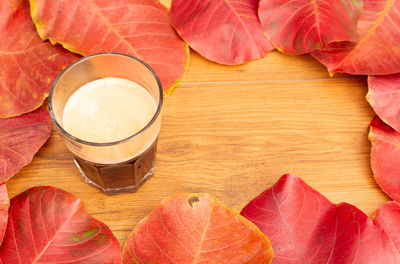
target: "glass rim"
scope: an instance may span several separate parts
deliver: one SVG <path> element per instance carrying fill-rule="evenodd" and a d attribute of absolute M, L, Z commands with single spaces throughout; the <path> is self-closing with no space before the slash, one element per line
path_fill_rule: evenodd
<path fill-rule="evenodd" d="M 138 58 L 124 53 L 112 52 L 102 52 L 93 54 L 83 57 L 67 66 L 66 68 L 62 70 L 54 81 L 51 87 L 48 98 L 48 104 L 50 116 L 52 121 L 58 130 L 65 136 L 74 141 L 78 142 L 82 144 L 93 146 L 111 146 L 120 144 L 128 141 L 140 135 L 152 125 L 156 120 L 160 114 L 163 102 L 163 91 L 161 82 L 159 78 L 155 72 L 147 63 L 142 60 Z M 111 142 L 93 142 L 80 139 L 72 135 L 65 130 L 60 124 L 57 120 L 53 111 L 52 103 L 53 99 L 54 90 L 60 79 L 64 74 L 64 73 L 77 64 L 90 58 L 105 55 L 115 55 L 130 58 L 128 59 L 133 59 L 140 63 L 148 69 L 152 74 L 156 80 L 158 86 L 159 94 L 159 100 L 157 108 L 155 114 L 145 127 L 128 137 L 123 139 Z"/>

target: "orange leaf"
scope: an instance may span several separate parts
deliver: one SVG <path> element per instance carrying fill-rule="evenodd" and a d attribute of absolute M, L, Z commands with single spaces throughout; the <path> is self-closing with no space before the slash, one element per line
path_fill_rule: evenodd
<path fill-rule="evenodd" d="M 393 74 L 395 75 L 373 76 L 368 76 L 368 88 L 369 88 L 367 96 L 366 95 L 367 100 L 373 108 L 375 112 L 383 121 L 389 125 L 398 132 L 400 132 L 400 74 Z"/>
<path fill-rule="evenodd" d="M 23 167 L 30 163 L 34 155 L 47 140 L 51 133 L 52 126 L 50 117 L 47 111 L 42 107 L 33 112 L 12 118 L 4 119 L 0 119 L 0 183 L 3 183 L 9 179 Z"/>
<path fill-rule="evenodd" d="M 123 263 L 156 263 L 160 264 L 167 263 L 219 263 L 240 264 L 244 263 L 259 264 L 271 263 L 273 254 L 270 242 L 255 225 L 238 214 L 230 210 L 213 197 L 207 194 L 179 194 L 165 199 L 145 218 L 135 228 L 130 235 L 123 249 Z"/>
<path fill-rule="evenodd" d="M 400 14 L 400 0 L 364 0 L 364 7 L 359 19 L 357 30 L 360 37 L 358 43 L 340 42 L 330 44 L 325 50 L 317 51 L 311 54 L 327 67 L 330 73 L 341 72 L 362 75 L 382 75 L 400 72 Z"/>
<path fill-rule="evenodd" d="M 174 88 L 181 80 L 186 70 L 189 57 L 188 45 L 181 39 L 170 26 L 167 9 L 156 0 L 117 0 L 113 1 L 79 0 L 30 0 L 31 6 L 31 13 L 37 29 L 42 39 L 49 39 L 53 42 L 61 43 L 68 50 L 85 55 L 102 52 L 117 52 L 129 54 L 145 61 L 154 69 L 161 81 L 165 91 Z"/>
<path fill-rule="evenodd" d="M 256 59 L 263 58 L 267 52 L 273 49 L 272 45 L 263 32 L 257 14 L 258 4 L 259 0 L 243 0 L 239 1 L 229 0 L 172 0 L 170 16 L 172 25 L 189 44 L 193 49 L 206 58 L 212 61 L 228 65 L 239 64 Z"/>
<path fill-rule="evenodd" d="M 29 4 L 27 0 L 0 1 L 0 112 L 0 118 L 5 118 L 17 116 L 34 110 L 41 106 L 44 100 L 48 95 L 52 83 L 61 70 L 79 57 L 58 46 L 54 46 L 47 42 L 43 42 L 38 35 L 29 13 Z"/>
<path fill-rule="evenodd" d="M 275 47 L 282 51 L 291 55 L 296 55 L 308 53 L 326 47 L 329 43 L 341 41 L 358 41 L 358 36 L 356 30 L 357 21 L 362 5 L 362 1 L 358 0 L 331 0 L 327 1 L 315 0 L 261 0 L 259 10 L 258 11 L 261 23 L 266 33 L 270 38 Z"/>
<path fill-rule="evenodd" d="M 6 232 L 8 217 L 8 210 L 10 205 L 10 201 L 8 197 L 8 193 L 7 191 L 6 184 L 4 183 L 0 185 L 0 245 L 1 245 Z"/>
<path fill-rule="evenodd" d="M 117 240 L 108 227 L 103 223 L 89 215 L 84 209 L 82 201 L 69 193 L 53 187 L 45 186 L 39 186 L 30 189 L 12 198 L 9 211 L 9 219 L 3 243 L 0 248 L 0 263 L 5 264 L 57 263 L 84 264 L 121 264 L 120 248 Z"/>
<path fill-rule="evenodd" d="M 375 116 L 370 125 L 370 129 L 369 138 L 371 142 L 371 166 L 375 180 L 384 192 L 394 200 L 396 201 L 400 201 L 400 133 L 396 131 L 391 127 L 385 123 L 377 116 Z"/>

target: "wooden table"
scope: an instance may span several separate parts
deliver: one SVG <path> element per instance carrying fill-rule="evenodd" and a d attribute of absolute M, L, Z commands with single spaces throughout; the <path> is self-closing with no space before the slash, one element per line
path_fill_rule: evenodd
<path fill-rule="evenodd" d="M 273 184 L 283 173 L 291 173 L 300 177 L 335 203 L 344 201 L 355 205 L 370 215 L 381 204 L 389 199 L 379 188 L 373 178 L 370 166 L 370 144 L 367 137 L 369 123 L 374 114 L 365 99 L 367 86 L 365 77 L 341 75 L 330 78 L 325 68 L 309 56 L 291 57 L 273 50 L 262 60 L 253 61 L 241 66 L 223 66 L 208 61 L 192 51 L 189 69 L 181 85 L 165 100 L 161 132 L 159 138 L 155 175 L 143 185 L 137 193 L 120 195 L 109 197 L 84 183 L 59 135 L 54 131 L 50 139 L 34 158 L 33 162 L 22 170 L 7 183 L 10 198 L 32 186 L 51 185 L 69 191 L 83 200 L 88 212 L 108 225 L 122 244 L 132 229 L 163 197 L 180 192 L 207 192 L 217 197 L 230 207 L 239 211 L 248 201 Z"/>

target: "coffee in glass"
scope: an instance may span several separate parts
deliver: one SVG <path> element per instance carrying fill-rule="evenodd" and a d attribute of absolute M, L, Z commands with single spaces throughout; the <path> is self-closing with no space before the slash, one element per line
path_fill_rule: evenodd
<path fill-rule="evenodd" d="M 50 114 L 55 125 L 63 137 L 67 148 L 72 152 L 74 160 L 85 182 L 98 188 L 110 195 L 120 193 L 136 191 L 143 182 L 153 174 L 156 155 L 157 140 L 161 122 L 161 110 L 163 95 L 161 84 L 157 76 L 149 66 L 140 60 L 128 55 L 116 53 L 101 53 L 85 57 L 66 68 L 59 76 L 54 83 L 49 96 L 49 106 Z"/>

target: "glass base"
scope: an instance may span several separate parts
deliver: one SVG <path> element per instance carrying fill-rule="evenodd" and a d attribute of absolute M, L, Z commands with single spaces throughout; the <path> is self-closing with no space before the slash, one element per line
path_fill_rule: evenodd
<path fill-rule="evenodd" d="M 124 193 L 131 193 L 136 192 L 143 183 L 154 174 L 154 168 L 155 162 L 153 162 L 153 165 L 148 173 L 144 175 L 142 179 L 136 185 L 120 187 L 121 188 L 105 188 L 99 185 L 86 176 L 79 163 L 74 157 L 73 159 L 75 164 L 79 171 L 84 182 L 100 190 L 106 194 L 108 195 L 112 195 Z"/>
<path fill-rule="evenodd" d="M 138 156 L 130 160 L 115 164 L 99 164 L 87 161 L 77 156 L 73 156 L 73 159 L 84 181 L 90 185 L 95 187 L 102 191 L 108 195 L 123 193 L 135 192 L 147 179 L 153 175 L 155 163 L 156 155 L 157 139 L 147 150 Z"/>

